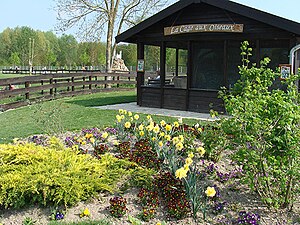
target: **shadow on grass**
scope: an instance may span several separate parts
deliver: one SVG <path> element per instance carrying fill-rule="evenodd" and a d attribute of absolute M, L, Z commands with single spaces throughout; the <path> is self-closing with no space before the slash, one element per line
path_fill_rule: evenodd
<path fill-rule="evenodd" d="M 88 107 L 99 106 L 116 104 L 133 102 L 136 101 L 136 96 L 129 95 L 125 96 L 127 95 L 123 96 L 112 96 L 108 97 L 106 96 L 102 98 L 97 97 L 93 98 L 66 101 L 66 103 L 79 105 L 81 106 Z"/>

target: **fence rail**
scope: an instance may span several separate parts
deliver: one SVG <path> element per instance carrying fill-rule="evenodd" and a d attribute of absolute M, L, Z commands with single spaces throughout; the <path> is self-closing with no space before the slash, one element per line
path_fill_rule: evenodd
<path fill-rule="evenodd" d="M 136 83 L 136 73 L 113 73 L 89 72 L 85 71 L 78 73 L 64 73 L 48 74 L 33 76 L 16 77 L 14 78 L 0 79 L 0 109 L 2 111 L 30 104 L 33 102 L 43 99 L 53 99 L 59 97 L 73 96 L 81 94 L 94 93 L 104 91 L 126 90 L 129 88 L 135 87 Z"/>

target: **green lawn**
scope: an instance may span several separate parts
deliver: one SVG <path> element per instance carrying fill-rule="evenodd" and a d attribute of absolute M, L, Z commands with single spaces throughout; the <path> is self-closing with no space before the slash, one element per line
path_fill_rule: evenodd
<path fill-rule="evenodd" d="M 83 128 L 99 127 L 100 128 L 113 125 L 115 121 L 116 110 L 100 110 L 95 108 L 91 108 L 91 106 L 96 106 L 113 104 L 136 101 L 136 95 L 135 91 L 125 91 L 121 92 L 99 93 L 59 99 L 20 108 L 14 110 L 10 110 L 0 113 L 0 143 L 9 142 L 16 138 L 26 137 L 32 135 L 45 133 L 49 134 L 67 131 L 81 130 Z M 177 119 L 159 116 L 154 116 L 153 118 L 158 120 L 165 119 L 168 123 Z M 194 123 L 196 120 L 184 120 L 188 123 Z"/>
<path fill-rule="evenodd" d="M 2 72 L 0 72 L 0 79 L 11 78 L 18 77 L 29 76 L 29 74 L 2 74 Z"/>

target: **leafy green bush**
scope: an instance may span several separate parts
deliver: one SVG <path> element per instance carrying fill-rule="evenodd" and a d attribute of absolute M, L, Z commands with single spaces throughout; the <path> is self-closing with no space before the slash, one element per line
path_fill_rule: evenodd
<path fill-rule="evenodd" d="M 270 60 L 267 58 L 261 61 L 261 66 L 257 67 L 254 65 L 250 67 L 248 58 L 251 54 L 251 49 L 248 48 L 248 43 L 244 42 L 242 46 L 243 65 L 239 68 L 241 77 L 230 93 L 223 92 L 222 96 L 225 102 L 226 109 L 232 118 L 224 121 L 224 126 L 232 129 L 228 131 L 234 136 L 233 140 L 237 150 L 234 155 L 234 159 L 243 166 L 244 174 L 244 181 L 249 184 L 254 190 L 258 192 L 264 202 L 275 207 L 292 207 L 295 200 L 299 197 L 300 189 L 299 185 L 300 173 L 300 100 L 295 83 L 299 76 L 293 75 L 285 81 L 286 91 L 272 88 L 274 82 L 280 75 L 267 67 Z"/>
<path fill-rule="evenodd" d="M 107 191 L 112 192 L 117 190 L 117 185 L 123 178 L 133 177 L 127 181 L 142 184 L 146 180 L 145 176 L 152 173 L 147 171 L 143 174 L 144 169 L 140 168 L 135 164 L 126 160 L 120 160 L 109 154 L 104 155 L 100 160 L 98 160 L 89 155 L 82 155 L 68 148 L 64 148 L 60 143 L 56 143 L 53 139 L 49 148 L 27 143 L 11 144 L 0 145 L 0 205 L 6 207 L 21 207 L 25 205 L 33 203 L 48 204 L 57 204 L 71 205 L 94 196 L 98 191 Z"/>

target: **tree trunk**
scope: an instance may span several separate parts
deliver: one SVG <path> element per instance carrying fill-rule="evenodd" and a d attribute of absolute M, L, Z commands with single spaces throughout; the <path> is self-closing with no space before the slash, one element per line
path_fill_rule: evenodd
<path fill-rule="evenodd" d="M 112 67 L 111 63 L 112 59 L 112 45 L 113 31 L 113 27 L 112 18 L 109 18 L 108 25 L 107 37 L 106 44 L 106 72 L 110 73 L 111 71 L 112 73 Z"/>

